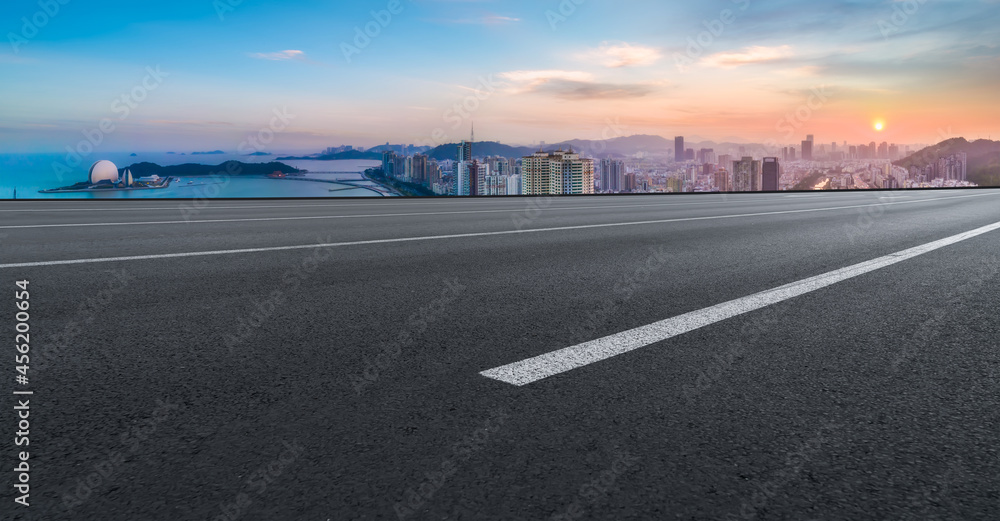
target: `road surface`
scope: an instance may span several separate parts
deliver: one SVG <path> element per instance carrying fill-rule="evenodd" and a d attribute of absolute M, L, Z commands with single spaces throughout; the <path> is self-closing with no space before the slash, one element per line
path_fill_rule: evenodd
<path fill-rule="evenodd" d="M 31 507 L 14 504 L 13 443 L 5 444 L 4 519 L 46 520 L 651 519 L 1000 519 L 1000 318 L 1000 191 L 972 191 L 446 200 L 8 202 L 0 204 L 0 277 L 12 311 L 15 280 L 30 280 L 32 367 L 28 386 L 17 386 L 11 346 L 2 387 L 5 411 L 16 405 L 12 391 L 31 390 Z M 2 437 L 12 441 L 16 423 L 5 413 Z"/>

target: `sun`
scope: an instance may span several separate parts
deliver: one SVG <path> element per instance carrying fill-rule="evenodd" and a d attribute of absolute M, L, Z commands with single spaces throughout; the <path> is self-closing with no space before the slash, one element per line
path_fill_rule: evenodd
<path fill-rule="evenodd" d="M 881 132 L 884 128 L 884 124 L 881 122 L 876 122 L 874 126 L 875 130 Z"/>

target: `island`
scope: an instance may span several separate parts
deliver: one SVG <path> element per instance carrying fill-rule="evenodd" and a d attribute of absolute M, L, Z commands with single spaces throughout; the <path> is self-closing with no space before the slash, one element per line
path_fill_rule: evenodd
<path fill-rule="evenodd" d="M 308 156 L 297 157 L 293 156 L 276 158 L 278 161 L 303 160 L 328 161 L 351 160 L 382 160 L 382 154 L 373 152 L 361 152 L 354 150 L 333 154 L 319 154 Z"/>
<path fill-rule="evenodd" d="M 290 176 L 299 176 L 308 172 L 279 162 L 263 163 L 246 163 L 230 161 L 217 165 L 188 164 L 171 166 L 163 166 L 147 162 L 137 163 L 120 170 L 111 161 L 103 160 L 95 163 L 90 169 L 88 180 L 65 187 L 39 191 L 46 194 L 63 193 L 119 191 L 161 189 L 169 187 L 172 181 L 177 181 L 179 177 L 243 176 L 265 176 L 273 178 L 286 178 Z"/>

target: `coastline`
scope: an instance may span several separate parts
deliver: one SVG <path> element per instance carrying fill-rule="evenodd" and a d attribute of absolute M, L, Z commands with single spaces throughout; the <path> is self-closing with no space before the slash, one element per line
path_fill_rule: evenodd
<path fill-rule="evenodd" d="M 156 186 L 132 187 L 122 187 L 94 188 L 92 187 L 76 189 L 66 188 L 39 190 L 38 193 L 47 194 L 82 193 L 111 193 L 116 192 L 139 191 L 157 190 L 169 188 L 175 178 L 169 176 L 163 184 Z"/>

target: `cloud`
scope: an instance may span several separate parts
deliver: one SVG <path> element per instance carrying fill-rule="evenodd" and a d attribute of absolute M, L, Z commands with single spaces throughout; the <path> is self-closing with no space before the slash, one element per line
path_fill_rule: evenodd
<path fill-rule="evenodd" d="M 511 17 L 492 14 L 483 17 L 475 18 L 458 19 L 440 20 L 439 23 L 454 24 L 479 25 L 497 25 L 520 22 L 522 19 Z"/>
<path fill-rule="evenodd" d="M 711 67 L 730 69 L 744 65 L 771 62 L 787 58 L 792 55 L 792 48 L 788 45 L 775 47 L 755 46 L 748 47 L 736 52 L 724 52 L 708 56 L 702 60 L 701 64 Z"/>
<path fill-rule="evenodd" d="M 516 94 L 535 91 L 540 87 L 552 81 L 564 81 L 587 82 L 593 80 L 593 76 L 589 73 L 577 71 L 549 70 L 521 70 L 502 73 L 499 76 L 503 79 L 508 81 L 510 86 L 509 93 Z"/>
<path fill-rule="evenodd" d="M 595 61 L 606 67 L 616 68 L 653 65 L 661 59 L 663 53 L 658 49 L 651 47 L 631 44 L 623 42 L 618 43 L 604 42 L 599 47 L 577 55 L 578 60 L 591 62 Z"/>
<path fill-rule="evenodd" d="M 275 61 L 304 60 L 305 58 L 305 53 L 300 50 L 287 50 L 283 51 L 270 53 L 250 53 L 249 56 L 256 59 Z"/>
<path fill-rule="evenodd" d="M 523 94 L 527 93 L 546 94 L 562 99 L 575 100 L 614 99 L 636 98 L 646 96 L 655 90 L 656 84 L 615 84 L 596 81 L 591 73 L 576 71 L 552 70 L 522 70 L 503 73 L 498 76 L 507 81 L 509 94 Z"/>

